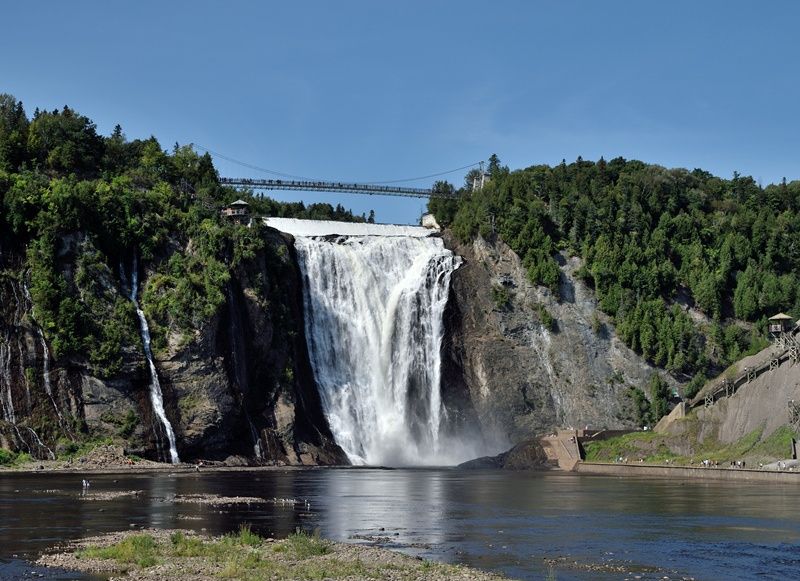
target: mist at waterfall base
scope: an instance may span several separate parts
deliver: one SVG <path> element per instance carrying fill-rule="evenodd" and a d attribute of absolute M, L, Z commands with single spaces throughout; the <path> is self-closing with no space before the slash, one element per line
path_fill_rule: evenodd
<path fill-rule="evenodd" d="M 309 355 L 325 413 L 335 439 L 355 465 L 411 466 L 416 465 L 454 465 L 487 452 L 479 434 L 450 431 L 447 412 L 441 393 L 441 347 L 444 334 L 443 318 L 452 275 L 462 260 L 444 247 L 442 240 L 423 228 L 409 228 L 400 235 L 371 235 L 381 230 L 381 226 L 359 225 L 367 235 L 358 235 L 356 230 L 351 236 L 298 235 L 295 227 L 295 246 L 303 280 L 306 337 Z"/>

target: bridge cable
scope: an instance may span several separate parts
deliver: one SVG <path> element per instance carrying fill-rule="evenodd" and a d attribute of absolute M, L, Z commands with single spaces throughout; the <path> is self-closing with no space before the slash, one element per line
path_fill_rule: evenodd
<path fill-rule="evenodd" d="M 324 181 L 322 180 L 316 180 L 312 178 L 279 172 L 239 161 L 221 154 L 196 143 L 190 143 L 189 145 L 207 152 L 218 158 L 223 159 L 232 163 L 255 170 L 278 176 L 303 180 L 308 181 Z"/>
<path fill-rule="evenodd" d="M 366 182 L 372 184 L 386 184 L 407 182 L 414 181 L 436 177 L 442 176 L 476 166 L 480 165 L 481 162 L 476 162 L 455 169 L 437 173 L 419 177 L 403 179 L 382 181 L 378 181 Z"/>
<path fill-rule="evenodd" d="M 237 160 L 221 154 L 196 143 L 190 143 L 189 145 L 207 152 L 219 158 L 244 167 L 255 170 L 278 176 L 308 181 L 342 181 L 340 180 L 323 180 L 279 172 Z M 480 165 L 481 162 L 475 162 L 464 166 L 450 170 L 418 177 L 392 180 L 361 182 L 367 184 L 374 184 L 376 185 L 409 182 L 441 176 L 457 172 Z"/>

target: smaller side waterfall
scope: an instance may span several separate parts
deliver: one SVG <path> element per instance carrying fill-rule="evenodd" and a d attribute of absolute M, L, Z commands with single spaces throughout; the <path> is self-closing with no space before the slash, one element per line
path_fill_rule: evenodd
<path fill-rule="evenodd" d="M 33 311 L 33 304 L 27 284 L 23 284 L 23 292 L 27 301 L 31 306 L 31 315 L 36 325 L 36 330 L 42 350 L 43 364 L 43 384 L 46 393 L 52 403 L 58 418 L 60 427 L 64 428 L 63 416 L 60 411 L 53 395 L 50 377 L 50 352 L 42 329 L 36 320 L 35 314 Z M 29 408 L 30 406 L 30 396 L 28 392 Z M 26 381 L 26 390 L 28 388 Z"/>
<path fill-rule="evenodd" d="M 0 344 L 0 407 L 2 410 L 2 419 L 11 424 L 16 424 L 16 418 L 12 394 L 11 355 L 11 351 L 9 343 L 3 340 Z"/>
<path fill-rule="evenodd" d="M 30 434 L 32 438 L 31 440 L 36 446 L 41 453 L 41 451 L 45 452 L 47 457 L 52 460 L 55 460 L 56 458 L 55 454 L 52 449 L 45 445 L 40 438 L 36 432 L 31 428 L 26 426 L 25 428 Z M 17 431 L 18 435 L 21 437 L 18 429 Z M 33 447 L 28 446 L 32 451 Z"/>
<path fill-rule="evenodd" d="M 22 341 L 14 338 L 14 330 L 5 330 L 0 339 L 0 405 L 1 419 L 10 424 L 14 431 L 18 445 L 29 452 L 34 457 L 40 459 L 44 458 L 55 459 L 55 455 L 52 449 L 48 447 L 31 427 L 18 424 L 17 411 L 14 406 L 13 386 L 15 382 L 13 363 L 14 355 L 12 346 L 16 345 L 17 365 L 17 380 L 25 385 L 27 401 L 27 410 L 29 414 L 31 407 L 29 384 L 26 377 L 24 364 L 25 358 Z M 20 330 L 20 324 L 31 302 L 27 288 L 23 282 L 21 296 L 18 291 L 16 283 L 12 283 L 10 287 L 13 293 L 15 309 L 12 321 L 12 329 Z M 41 329 L 37 328 L 41 337 Z M 48 389 L 51 401 L 53 399 Z M 23 411 L 21 415 L 26 416 Z"/>
<path fill-rule="evenodd" d="M 179 462 L 174 431 L 166 415 L 163 403 L 163 396 L 151 348 L 151 339 L 147 320 L 137 300 L 138 284 L 138 266 L 136 258 L 134 257 L 131 274 L 130 293 L 129 298 L 133 303 L 139 320 L 140 332 L 151 378 L 149 394 L 152 406 L 157 417 L 161 423 L 168 439 L 170 460 L 174 464 Z"/>
<path fill-rule="evenodd" d="M 26 409 L 28 414 L 30 414 L 32 409 L 32 403 L 31 396 L 30 383 L 25 375 L 23 366 L 24 356 L 23 347 L 21 343 L 18 343 L 18 354 L 20 363 L 21 371 L 21 375 L 25 387 L 26 395 Z"/>
<path fill-rule="evenodd" d="M 41 328 L 37 324 L 37 333 L 40 340 L 43 356 L 43 384 L 47 395 L 52 403 L 58 418 L 60 424 L 63 428 L 63 417 L 59 409 L 53 394 L 50 377 L 50 354 L 48 346 Z"/>

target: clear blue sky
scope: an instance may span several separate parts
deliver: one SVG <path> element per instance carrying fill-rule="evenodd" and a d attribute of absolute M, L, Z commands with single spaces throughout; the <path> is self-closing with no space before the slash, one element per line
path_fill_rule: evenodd
<path fill-rule="evenodd" d="M 238 160 L 296 175 L 347 180 L 384 180 L 425 175 L 485 159 L 494 151 L 511 169 L 566 159 L 622 156 L 669 166 L 700 167 L 727 178 L 735 169 L 764 183 L 800 177 L 800 73 L 799 3 L 791 1 L 595 1 L 439 2 L 434 0 L 281 2 L 229 1 L 44 2 L 32 0 L 5 4 L 0 42 L 0 91 L 15 94 L 30 111 L 70 105 L 94 120 L 105 135 L 119 122 L 130 139 L 155 135 L 165 147 L 194 142 Z M 290 193 L 284 199 L 340 202 L 360 213 L 375 209 L 380 222 L 415 222 L 425 204 L 420 200 Z M 223 175 L 257 174 L 218 159 L 217 166 Z M 460 185 L 464 172 L 449 177 Z"/>

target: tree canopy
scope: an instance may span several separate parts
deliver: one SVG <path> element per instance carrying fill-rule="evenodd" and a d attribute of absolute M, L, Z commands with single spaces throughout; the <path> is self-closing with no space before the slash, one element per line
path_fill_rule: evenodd
<path fill-rule="evenodd" d="M 761 187 L 752 178 L 736 174 L 728 181 L 701 170 L 672 169 L 623 158 L 563 162 L 557 166 L 537 165 L 511 172 L 493 155 L 490 181 L 478 192 L 463 187 L 459 201 L 431 199 L 430 210 L 462 240 L 497 235 L 520 256 L 532 282 L 548 287 L 556 296 L 559 292 L 560 270 L 556 261 L 558 251 L 579 256 L 585 261 L 580 275 L 595 290 L 601 309 L 613 317 L 621 339 L 647 359 L 687 378 L 699 372 L 717 371 L 747 351 L 763 346 L 764 319 L 781 309 L 800 317 L 800 180 Z M 690 314 L 691 307 L 708 317 L 699 321 Z"/>
<path fill-rule="evenodd" d="M 36 111 L 30 120 L 16 98 L 2 93 L 0 97 L 0 250 L 0 268 L 20 266 L 30 291 L 34 315 L 57 356 L 85 357 L 102 372 L 110 375 L 119 369 L 123 348 L 137 341 L 135 315 L 126 296 L 108 289 L 109 283 L 121 286 L 125 268 L 130 268 L 134 254 L 150 273 L 140 299 L 153 327 L 154 345 L 163 345 L 166 327 L 187 330 L 200 327 L 215 314 L 225 300 L 224 289 L 231 268 L 264 247 L 260 222 L 247 229 L 222 221 L 219 208 L 243 196 L 257 214 L 306 218 L 367 221 L 339 205 L 284 203 L 223 187 L 208 153 L 200 155 L 190 147 L 176 145 L 167 153 L 155 138 L 128 140 L 118 124 L 109 137 L 99 135 L 93 121 L 68 107 L 50 112 Z M 23 264 L 10 265 L 3 255 L 24 255 Z"/>

